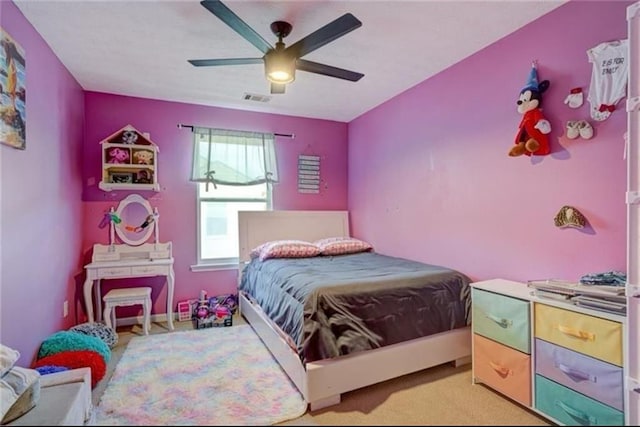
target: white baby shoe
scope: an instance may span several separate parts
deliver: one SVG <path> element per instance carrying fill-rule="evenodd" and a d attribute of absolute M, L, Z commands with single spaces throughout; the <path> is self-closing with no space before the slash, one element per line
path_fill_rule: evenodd
<path fill-rule="evenodd" d="M 579 135 L 580 137 L 580 132 L 578 127 L 579 121 L 568 121 L 566 125 L 566 134 L 565 134 L 567 138 L 572 140 L 578 138 Z"/>
<path fill-rule="evenodd" d="M 593 136 L 593 127 L 585 120 L 581 120 L 576 123 L 576 124 L 580 137 L 587 140 L 592 138 Z"/>

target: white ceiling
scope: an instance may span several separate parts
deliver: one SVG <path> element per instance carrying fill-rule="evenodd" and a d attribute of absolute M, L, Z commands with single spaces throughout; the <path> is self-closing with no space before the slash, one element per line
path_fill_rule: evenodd
<path fill-rule="evenodd" d="M 285 20 L 293 24 L 293 30 L 284 42 L 288 46 L 347 12 L 352 13 L 363 23 L 361 27 L 306 55 L 304 59 L 366 74 L 360 81 L 354 82 L 298 71 L 295 82 L 288 84 L 284 95 L 270 95 L 262 64 L 209 67 L 193 67 L 187 59 L 261 57 L 262 53 L 195 0 L 113 0 L 109 1 L 83 0 L 13 0 L 17 6 L 85 90 L 238 109 L 348 122 L 369 110 L 565 3 L 551 0 L 473 1 L 374 1 L 267 1 L 226 0 L 225 4 L 273 46 L 277 40 L 269 28 L 272 21 Z M 244 93 L 272 96 L 268 104 L 244 99 Z"/>

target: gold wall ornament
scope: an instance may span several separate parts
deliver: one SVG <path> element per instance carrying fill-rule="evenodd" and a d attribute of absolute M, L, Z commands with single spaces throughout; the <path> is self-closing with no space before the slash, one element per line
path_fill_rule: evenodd
<path fill-rule="evenodd" d="M 586 225 L 587 221 L 585 216 L 576 208 L 571 206 L 565 205 L 559 211 L 554 218 L 554 222 L 556 227 L 563 228 L 571 227 L 572 228 L 577 228 L 581 229 Z"/>

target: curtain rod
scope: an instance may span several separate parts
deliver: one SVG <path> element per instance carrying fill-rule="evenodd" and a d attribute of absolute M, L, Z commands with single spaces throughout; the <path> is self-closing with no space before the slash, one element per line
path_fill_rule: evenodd
<path fill-rule="evenodd" d="M 275 136 L 287 137 L 288 138 L 295 139 L 295 134 L 288 134 L 274 133 Z M 194 128 L 194 125 L 177 124 L 178 129 L 187 128 L 191 129 L 192 132 Z"/>

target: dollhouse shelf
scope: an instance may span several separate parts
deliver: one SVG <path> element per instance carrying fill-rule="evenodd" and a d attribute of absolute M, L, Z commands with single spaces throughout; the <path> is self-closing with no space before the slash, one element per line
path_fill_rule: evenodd
<path fill-rule="evenodd" d="M 127 190 L 138 191 L 143 190 L 160 191 L 160 186 L 157 180 L 158 175 L 157 164 L 159 149 L 156 144 L 151 141 L 148 134 L 140 132 L 131 125 L 127 125 L 101 141 L 101 154 L 102 176 L 98 186 L 102 190 L 106 191 L 119 190 Z"/>

